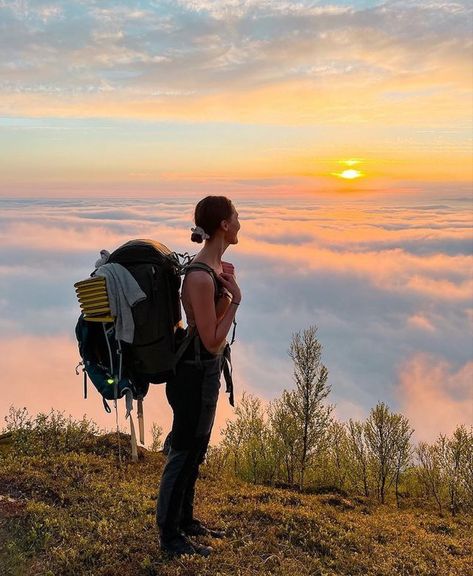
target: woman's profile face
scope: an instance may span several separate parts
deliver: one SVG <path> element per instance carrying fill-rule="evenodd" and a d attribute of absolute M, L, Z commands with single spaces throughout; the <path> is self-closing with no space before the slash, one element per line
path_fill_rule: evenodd
<path fill-rule="evenodd" d="M 226 234 L 227 241 L 231 244 L 238 244 L 238 232 L 241 226 L 239 221 L 239 217 L 238 213 L 232 204 L 232 212 L 231 217 L 227 220 L 225 220 L 228 226 Z"/>

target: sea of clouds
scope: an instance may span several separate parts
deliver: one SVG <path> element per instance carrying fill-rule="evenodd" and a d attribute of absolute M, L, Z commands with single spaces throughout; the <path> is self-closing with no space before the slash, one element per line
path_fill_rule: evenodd
<path fill-rule="evenodd" d="M 238 313 L 237 340 L 233 346 L 234 378 L 238 397 L 245 390 L 268 402 L 293 385 L 291 360 L 286 353 L 293 333 L 316 324 L 332 391 L 329 397 L 339 420 L 364 418 L 379 400 L 408 417 L 418 440 L 432 440 L 441 432 L 450 434 L 457 424 L 473 425 L 473 381 L 472 336 L 473 306 L 471 199 L 461 196 L 418 200 L 405 196 L 381 199 L 326 197 L 243 199 L 235 200 L 242 224 L 239 245 L 230 247 L 223 258 L 234 263 L 244 299 Z M 80 360 L 73 332 L 78 313 L 73 284 L 89 275 L 102 248 L 111 250 L 130 238 L 154 238 L 177 251 L 194 253 L 199 247 L 189 241 L 194 199 L 162 199 L 0 199 L 0 373 L 2 377 L 0 419 L 7 413 L 10 405 L 26 406 L 31 413 L 57 408 L 78 417 L 85 413 L 107 428 L 114 428 L 115 418 L 104 413 L 98 395 L 90 391 L 88 400 L 82 399 L 82 380 L 73 370 Z M 146 401 L 147 430 L 155 420 L 167 431 L 172 418 L 164 396 L 164 386 L 153 386 Z M 233 411 L 222 393 L 216 427 L 219 431 Z"/>

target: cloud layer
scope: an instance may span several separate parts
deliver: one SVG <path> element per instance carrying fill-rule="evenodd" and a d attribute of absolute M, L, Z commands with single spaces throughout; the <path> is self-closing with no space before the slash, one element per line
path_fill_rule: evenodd
<path fill-rule="evenodd" d="M 419 438 L 432 439 L 438 432 L 450 432 L 455 425 L 472 423 L 471 345 L 473 313 L 472 290 L 471 217 L 469 201 L 440 197 L 428 201 L 408 198 L 380 201 L 333 198 L 295 199 L 290 207 L 282 199 L 236 200 L 242 223 L 239 244 L 224 256 L 235 264 L 245 299 L 238 316 L 237 341 L 234 346 L 235 381 L 239 391 L 246 389 L 269 401 L 292 385 L 292 369 L 287 352 L 292 333 L 316 323 L 325 361 L 330 373 L 331 398 L 340 419 L 364 417 L 379 400 L 409 416 Z M 0 413 L 6 413 L 9 403 L 26 404 L 34 410 L 56 397 L 55 408 L 85 411 L 80 398 L 81 385 L 73 371 L 78 356 L 72 335 L 77 313 L 73 283 L 88 276 L 101 248 L 111 249 L 132 237 L 153 237 L 179 251 L 190 250 L 189 235 L 194 199 L 174 200 L 1 200 L 0 225 L 0 369 L 9 373 L 8 381 L 19 381 L 0 401 Z M 170 415 L 158 408 L 152 416 L 168 424 Z M 76 401 L 70 401 L 70 393 L 60 394 L 61 389 L 78 392 Z M 230 413 L 224 406 L 219 423 Z M 427 421 L 425 414 L 438 415 Z"/>

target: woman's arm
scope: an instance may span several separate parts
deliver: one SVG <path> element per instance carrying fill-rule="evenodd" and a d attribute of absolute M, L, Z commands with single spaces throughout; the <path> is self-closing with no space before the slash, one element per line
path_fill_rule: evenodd
<path fill-rule="evenodd" d="M 187 277 L 188 287 L 188 293 L 192 308 L 197 329 L 201 339 L 206 349 L 212 353 L 216 353 L 224 341 L 231 327 L 236 313 L 237 305 L 231 303 L 225 304 L 225 310 L 223 310 L 224 303 L 221 310 L 217 311 L 214 299 L 215 297 L 215 288 L 213 278 L 206 272 L 197 270 Z M 239 291 L 235 281 L 230 281 L 223 276 L 221 281 L 227 284 L 226 288 L 231 290 L 229 286 L 235 291 L 235 287 Z M 217 313 L 223 311 L 222 317 Z M 227 300 L 225 297 L 219 300 Z"/>
<path fill-rule="evenodd" d="M 216 311 L 217 319 L 220 320 L 225 313 L 233 298 L 229 290 L 223 287 L 222 296 L 218 300 L 216 304 Z M 222 261 L 222 272 L 233 275 L 235 274 L 235 270 L 234 266 L 230 262 Z"/>
<path fill-rule="evenodd" d="M 215 306 L 216 312 L 217 321 L 220 321 L 224 315 L 230 304 L 232 300 L 231 294 L 227 290 L 217 301 Z"/>

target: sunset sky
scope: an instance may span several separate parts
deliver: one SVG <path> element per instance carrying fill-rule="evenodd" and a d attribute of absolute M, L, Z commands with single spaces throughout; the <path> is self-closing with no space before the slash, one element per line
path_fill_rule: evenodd
<path fill-rule="evenodd" d="M 449 1 L 371 1 L 189 0 L 123 2 L 115 0 L 48 1 L 0 0 L 0 375 L 0 427 L 10 405 L 25 406 L 33 413 L 54 407 L 80 417 L 84 412 L 111 429 L 115 419 L 103 413 L 99 398 L 82 399 L 81 381 L 73 372 L 79 359 L 73 331 L 78 312 L 72 286 L 90 273 L 102 247 L 111 250 L 130 238 L 152 237 L 179 251 L 196 251 L 189 238 L 194 202 L 206 194 L 226 194 L 235 200 L 242 222 L 240 243 L 224 256 L 235 264 L 244 295 L 234 353 L 236 392 L 249 391 L 267 403 L 292 385 L 292 369 L 287 351 L 292 333 L 316 323 L 339 420 L 365 418 L 378 400 L 407 415 L 418 439 L 433 440 L 440 432 L 450 434 L 458 424 L 473 425 L 472 71 L 472 3 Z M 167 429 L 171 416 L 162 385 L 151 390 L 146 406 L 149 427 L 154 419 Z M 217 430 L 232 413 L 224 397 L 219 406 Z"/>
<path fill-rule="evenodd" d="M 221 189 L 222 184 L 236 192 L 308 192 L 346 189 L 347 181 L 334 175 L 343 172 L 342 161 L 358 158 L 363 177 L 350 182 L 349 190 L 409 189 L 422 183 L 465 183 L 471 179 L 471 6 L 470 2 L 420 1 L 377 1 L 191 0 L 125 2 L 118 0 L 85 0 L 70 2 L 7 0 L 0 2 L 0 118 L 0 163 L 3 195 L 20 194 L 28 196 L 63 191 L 94 195 L 132 193 L 191 192 L 205 183 L 205 189 Z"/>

